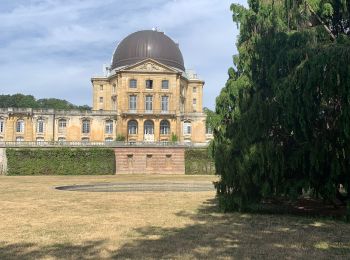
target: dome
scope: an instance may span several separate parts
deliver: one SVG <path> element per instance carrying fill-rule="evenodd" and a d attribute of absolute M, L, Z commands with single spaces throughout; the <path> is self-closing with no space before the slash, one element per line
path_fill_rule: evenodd
<path fill-rule="evenodd" d="M 178 46 L 172 39 L 167 36 L 162 32 L 155 31 L 151 30 L 146 30 L 140 31 L 131 34 L 122 40 L 115 51 L 113 55 L 111 70 L 122 66 L 131 65 L 148 58 L 150 58 L 160 62 L 166 65 L 185 71 L 184 63 L 182 54 Z"/>

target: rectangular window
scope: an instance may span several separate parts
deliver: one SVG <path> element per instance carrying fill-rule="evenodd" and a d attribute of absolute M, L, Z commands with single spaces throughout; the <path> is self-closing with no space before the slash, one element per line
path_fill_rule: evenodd
<path fill-rule="evenodd" d="M 66 119 L 59 119 L 58 124 L 58 132 L 61 133 L 65 131 L 66 129 L 67 123 Z"/>
<path fill-rule="evenodd" d="M 162 89 L 169 89 L 169 81 L 167 80 L 162 80 Z"/>
<path fill-rule="evenodd" d="M 137 80 L 135 79 L 131 79 L 129 82 L 129 88 L 137 88 Z"/>
<path fill-rule="evenodd" d="M 195 87 L 193 87 L 193 93 L 196 93 L 197 92 L 197 88 Z"/>
<path fill-rule="evenodd" d="M 129 110 L 132 111 L 136 111 L 137 107 L 137 96 L 135 95 L 130 95 L 129 98 Z"/>
<path fill-rule="evenodd" d="M 197 102 L 195 101 L 197 101 L 194 97 L 193 102 L 194 107 L 195 106 Z"/>
<path fill-rule="evenodd" d="M 168 100 L 169 102 L 169 97 L 167 96 L 162 96 L 161 101 L 161 111 L 164 112 L 168 112 L 169 103 Z"/>
<path fill-rule="evenodd" d="M 153 89 L 153 80 L 146 80 L 146 89 Z"/>
<path fill-rule="evenodd" d="M 37 125 L 37 133 L 44 133 L 44 121 L 42 120 L 38 120 Z"/>
<path fill-rule="evenodd" d="M 191 134 L 191 123 L 189 122 L 184 122 L 184 129 L 183 130 L 184 134 Z"/>
<path fill-rule="evenodd" d="M 116 84 L 113 84 L 112 88 L 112 92 L 115 93 L 116 93 Z"/>
<path fill-rule="evenodd" d="M 88 120 L 84 120 L 82 124 L 82 132 L 83 134 L 87 134 L 90 133 L 90 121 Z"/>
<path fill-rule="evenodd" d="M 152 111 L 153 101 L 153 96 L 146 96 L 145 107 L 146 112 L 150 112 Z"/>
<path fill-rule="evenodd" d="M 105 129 L 105 133 L 108 134 L 112 134 L 113 132 L 113 121 L 111 120 L 107 120 L 109 121 L 106 121 Z"/>
<path fill-rule="evenodd" d="M 103 85 L 100 85 L 100 91 L 103 91 Z"/>
<path fill-rule="evenodd" d="M 0 133 L 3 133 L 4 131 L 4 122 L 2 119 L 0 122 Z"/>
<path fill-rule="evenodd" d="M 100 97 L 99 100 L 100 103 L 103 103 L 103 97 Z"/>
<path fill-rule="evenodd" d="M 24 121 L 20 120 L 21 121 L 17 121 L 16 126 L 16 132 L 21 133 L 25 132 L 24 131 Z"/>

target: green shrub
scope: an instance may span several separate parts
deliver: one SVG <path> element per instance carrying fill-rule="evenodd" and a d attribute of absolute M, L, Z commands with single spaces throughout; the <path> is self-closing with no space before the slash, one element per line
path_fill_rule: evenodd
<path fill-rule="evenodd" d="M 91 148 L 87 149 L 75 148 L 51 148 L 41 149 L 22 148 L 20 149 L 8 149 L 6 150 L 8 162 L 8 175 L 106 175 L 115 173 L 115 157 L 113 149 L 105 149 Z"/>
<path fill-rule="evenodd" d="M 215 174 L 215 169 L 213 160 L 210 155 L 207 149 L 196 149 L 192 148 L 190 149 L 186 149 L 185 152 L 185 173 L 191 175 L 201 174 L 208 175 Z"/>
<path fill-rule="evenodd" d="M 124 135 L 120 134 L 119 133 L 116 137 L 116 141 L 121 141 L 119 142 L 124 141 L 126 140 L 126 137 Z"/>

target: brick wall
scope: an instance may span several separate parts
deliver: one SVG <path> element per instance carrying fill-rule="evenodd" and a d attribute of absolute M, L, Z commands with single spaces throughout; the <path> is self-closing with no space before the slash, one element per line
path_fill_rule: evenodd
<path fill-rule="evenodd" d="M 115 149 L 116 163 L 116 174 L 185 174 L 184 147 L 120 147 Z"/>

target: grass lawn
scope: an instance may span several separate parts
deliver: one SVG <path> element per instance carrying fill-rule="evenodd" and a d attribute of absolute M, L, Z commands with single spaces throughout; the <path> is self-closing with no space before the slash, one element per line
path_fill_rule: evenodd
<path fill-rule="evenodd" d="M 63 191 L 55 190 L 53 186 L 80 184 L 115 182 L 212 182 L 215 176 L 134 176 L 74 176 L 0 177 L 0 259 L 107 259 L 111 258 L 130 259 L 154 259 L 165 258 L 194 259 L 239 259 L 244 258 L 289 259 L 300 258 L 311 259 L 350 259 L 350 225 L 343 222 L 283 215 L 233 214 L 218 214 L 215 204 L 215 192 L 97 192 Z"/>

